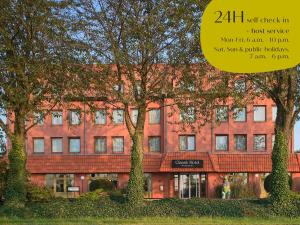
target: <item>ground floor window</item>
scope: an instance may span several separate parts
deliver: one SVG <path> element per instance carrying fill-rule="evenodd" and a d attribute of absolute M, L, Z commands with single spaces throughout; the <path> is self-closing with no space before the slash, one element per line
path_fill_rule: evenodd
<path fill-rule="evenodd" d="M 185 198 L 202 197 L 206 197 L 207 187 L 207 178 L 206 174 L 202 173 L 189 173 L 185 174 L 175 174 L 174 177 L 174 189 L 175 195 L 176 195 L 180 198 Z"/>
<path fill-rule="evenodd" d="M 152 196 L 152 175 L 149 173 L 144 173 L 144 197 L 147 198 L 151 198 Z"/>
<path fill-rule="evenodd" d="M 46 177 L 46 186 L 51 189 L 52 189 L 55 195 L 58 196 L 63 197 L 67 197 L 68 189 L 68 187 L 70 187 L 74 186 L 74 174 L 47 174 Z"/>
<path fill-rule="evenodd" d="M 101 179 L 110 181 L 111 182 L 114 189 L 116 189 L 118 186 L 118 174 L 114 173 L 92 173 L 94 174 L 90 174 L 88 180 L 88 186 L 90 189 L 90 183 L 94 180 L 101 180 Z"/>

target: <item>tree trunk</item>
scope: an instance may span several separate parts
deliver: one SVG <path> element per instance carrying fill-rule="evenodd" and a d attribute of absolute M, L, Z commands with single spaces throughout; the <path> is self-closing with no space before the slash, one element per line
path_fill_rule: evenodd
<path fill-rule="evenodd" d="M 131 157 L 131 167 L 128 185 L 127 194 L 128 201 L 133 207 L 137 207 L 143 205 L 144 195 L 144 186 L 143 165 L 144 143 L 144 129 L 146 110 L 146 104 L 140 106 L 138 110 L 139 110 L 138 115 L 137 122 L 133 133 L 131 133 L 132 142 Z"/>
<path fill-rule="evenodd" d="M 24 117 L 20 116 L 19 113 L 15 113 L 14 133 L 11 139 L 12 147 L 8 155 L 9 163 L 9 169 L 8 173 L 7 184 L 5 194 L 6 204 L 15 207 L 23 207 L 26 199 L 26 188 L 27 180 L 26 163 L 25 140 L 25 121 Z"/>
<path fill-rule="evenodd" d="M 280 210 L 286 207 L 289 201 L 289 196 L 290 192 L 289 185 L 288 166 L 289 150 L 289 138 L 292 133 L 291 122 L 293 114 L 293 110 L 287 112 L 283 107 L 277 106 L 277 114 L 275 132 L 275 141 L 272 153 L 272 180 L 271 197 L 271 201 L 275 204 L 277 209 Z"/>

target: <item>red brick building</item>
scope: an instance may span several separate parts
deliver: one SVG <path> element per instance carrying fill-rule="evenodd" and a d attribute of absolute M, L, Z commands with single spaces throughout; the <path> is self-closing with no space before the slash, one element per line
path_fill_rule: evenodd
<path fill-rule="evenodd" d="M 144 147 L 145 146 L 144 166 L 145 178 L 145 197 L 154 198 L 160 198 L 177 197 L 181 198 L 200 197 L 207 197 L 211 198 L 216 196 L 216 187 L 223 183 L 224 176 L 228 174 L 238 174 L 245 179 L 244 181 L 255 185 L 255 189 L 258 195 L 263 196 L 262 180 L 271 170 L 271 156 L 274 134 L 274 121 L 276 113 L 276 108 L 270 99 L 258 100 L 253 104 L 239 110 L 235 117 L 224 105 L 215 110 L 215 119 L 195 132 L 190 126 L 183 129 L 180 123 L 181 117 L 179 112 L 169 115 L 170 108 L 162 108 L 158 105 L 152 104 L 146 118 Z M 40 185 L 46 185 L 54 189 L 56 195 L 66 196 L 73 193 L 68 193 L 68 187 L 76 187 L 81 192 L 88 192 L 90 180 L 103 177 L 112 180 L 118 188 L 125 188 L 128 182 L 130 167 L 130 151 L 131 141 L 127 131 L 122 110 L 118 109 L 105 109 L 101 102 L 98 102 L 98 110 L 89 113 L 85 106 L 79 103 L 75 106 L 82 108 L 79 112 L 66 107 L 55 109 L 27 133 L 27 148 L 28 156 L 27 167 L 31 174 L 31 181 Z M 300 155 L 293 152 L 293 141 L 291 137 L 290 146 L 289 171 L 293 179 L 293 186 L 294 190 L 300 190 Z M 133 108 L 132 117 L 136 113 Z"/>

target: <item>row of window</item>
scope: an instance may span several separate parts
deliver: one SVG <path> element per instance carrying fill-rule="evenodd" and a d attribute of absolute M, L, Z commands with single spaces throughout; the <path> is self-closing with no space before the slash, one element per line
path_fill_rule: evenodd
<path fill-rule="evenodd" d="M 179 150 L 184 151 L 195 151 L 196 149 L 195 135 L 179 135 Z M 253 149 L 257 151 L 266 151 L 267 135 L 263 134 L 253 135 Z M 228 135 L 215 135 L 215 149 L 221 151 L 227 151 L 229 147 L 229 139 Z M 94 149 L 95 153 L 106 153 L 108 149 L 107 146 L 107 137 L 103 136 L 104 137 L 94 137 Z M 247 135 L 243 134 L 238 134 L 234 136 L 234 144 L 235 150 L 240 151 L 247 151 Z M 150 152 L 161 152 L 161 140 L 160 136 L 149 136 L 148 139 L 148 147 Z M 79 137 L 73 137 L 68 139 L 68 149 L 70 153 L 80 153 L 81 149 L 81 141 Z M 112 153 L 124 153 L 124 137 L 112 137 Z M 54 153 L 63 153 L 63 137 L 56 137 L 51 139 L 51 151 Z M 43 153 L 45 149 L 45 142 L 44 138 L 33 138 L 33 151 L 36 153 Z M 272 139 L 272 146 L 274 143 L 275 137 L 273 134 Z"/>

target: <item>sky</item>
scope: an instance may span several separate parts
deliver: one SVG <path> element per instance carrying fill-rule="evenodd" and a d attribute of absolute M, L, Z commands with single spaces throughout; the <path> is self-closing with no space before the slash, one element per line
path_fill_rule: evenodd
<path fill-rule="evenodd" d="M 294 132 L 295 148 L 293 149 L 297 150 L 300 150 L 300 122 L 299 120 L 296 124 Z"/>

